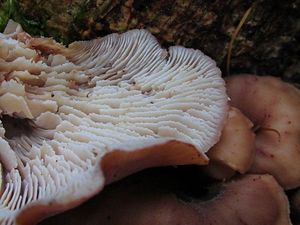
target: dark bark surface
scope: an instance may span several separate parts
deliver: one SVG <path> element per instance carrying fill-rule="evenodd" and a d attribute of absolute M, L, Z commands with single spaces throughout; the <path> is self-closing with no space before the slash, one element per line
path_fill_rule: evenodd
<path fill-rule="evenodd" d="M 89 39 L 115 32 L 123 32 L 129 29 L 138 28 L 145 28 L 154 34 L 165 47 L 172 45 L 180 45 L 200 49 L 215 60 L 226 76 L 226 61 L 231 38 L 237 27 L 248 9 L 251 9 L 233 43 L 230 64 L 230 73 L 244 73 L 267 74 L 275 76 L 281 76 L 283 79 L 300 84 L 300 0 L 288 0 L 284 1 L 274 0 L 243 1 L 239 0 L 216 0 L 212 1 L 204 0 L 99 0 L 21 0 L 16 3 L 15 12 L 10 15 L 17 20 L 32 34 L 41 34 L 54 37 L 58 40 L 68 43 L 74 40 Z M 0 0 L 2 5 L 6 0 Z"/>

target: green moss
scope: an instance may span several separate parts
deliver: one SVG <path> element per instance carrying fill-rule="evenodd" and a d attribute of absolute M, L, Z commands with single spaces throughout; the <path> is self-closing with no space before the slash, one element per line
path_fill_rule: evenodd
<path fill-rule="evenodd" d="M 75 11 L 74 20 L 80 20 L 85 18 L 87 13 L 88 13 L 89 8 L 90 0 L 86 0 L 82 1 L 80 6 L 77 10 L 77 11 L 76 13 Z"/>
<path fill-rule="evenodd" d="M 25 16 L 21 11 L 17 1 L 15 0 L 5 0 L 7 1 L 3 1 L 1 6 L 0 13 L 0 30 L 3 31 L 9 19 L 12 19 L 17 22 L 21 24 L 24 30 L 32 35 L 44 35 L 43 29 L 44 27 L 44 21 L 39 21 L 31 20 L 25 17 Z"/>
<path fill-rule="evenodd" d="M 2 32 L 4 29 L 11 15 L 13 10 L 14 10 L 14 0 L 7 0 L 3 2 L 1 2 L 0 15 L 0 31 Z"/>

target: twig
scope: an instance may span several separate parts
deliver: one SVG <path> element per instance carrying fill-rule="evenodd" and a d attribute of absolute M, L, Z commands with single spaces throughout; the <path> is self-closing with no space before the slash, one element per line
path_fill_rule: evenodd
<path fill-rule="evenodd" d="M 230 66 L 232 50 L 234 41 L 235 41 L 242 27 L 246 21 L 250 14 L 254 6 L 254 2 L 249 9 L 245 12 L 243 16 L 235 30 L 232 36 L 229 44 L 227 58 L 226 67 L 227 75 L 230 75 Z"/>

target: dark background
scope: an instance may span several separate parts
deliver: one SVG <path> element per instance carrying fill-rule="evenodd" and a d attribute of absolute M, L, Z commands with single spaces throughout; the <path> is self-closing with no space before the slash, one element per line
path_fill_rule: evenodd
<path fill-rule="evenodd" d="M 123 32 L 129 29 L 138 28 L 144 28 L 152 32 L 159 40 L 163 46 L 178 45 L 200 49 L 215 60 L 222 71 L 224 76 L 228 74 L 226 63 L 232 37 L 247 10 L 251 10 L 237 34 L 231 47 L 230 68 L 230 73 L 253 73 L 261 75 L 268 75 L 279 76 L 286 80 L 300 85 L 300 0 L 287 0 L 283 1 L 271 0 L 260 0 L 256 1 L 240 0 L 129 0 L 22 0 L 0 0 L 0 28 L 4 28 L 7 18 L 12 18 L 23 25 L 24 29 L 33 35 L 41 35 L 53 37 L 57 40 L 67 44 L 75 40 L 89 39 L 115 32 Z"/>

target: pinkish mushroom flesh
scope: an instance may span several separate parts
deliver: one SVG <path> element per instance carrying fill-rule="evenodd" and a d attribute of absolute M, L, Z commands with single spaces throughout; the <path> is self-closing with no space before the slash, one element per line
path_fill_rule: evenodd
<path fill-rule="evenodd" d="M 239 109 L 254 123 L 256 136 L 255 140 L 256 154 L 253 166 L 250 171 L 254 173 L 259 173 L 263 174 L 267 173 L 273 175 L 282 186 L 286 189 L 296 188 L 300 186 L 300 132 L 300 90 L 292 85 L 273 77 L 262 77 L 251 75 L 240 75 L 227 78 L 227 91 L 231 100 L 230 104 Z"/>
<path fill-rule="evenodd" d="M 255 136 L 252 130 L 253 126 L 252 122 L 246 117 L 237 109 L 233 107 L 230 107 L 227 121 L 223 129 L 221 137 L 218 143 L 211 148 L 207 154 L 210 160 L 209 164 L 203 168 L 210 176 L 220 180 L 227 179 L 233 176 L 237 172 L 243 174 L 249 171 L 254 161 L 255 153 Z"/>

